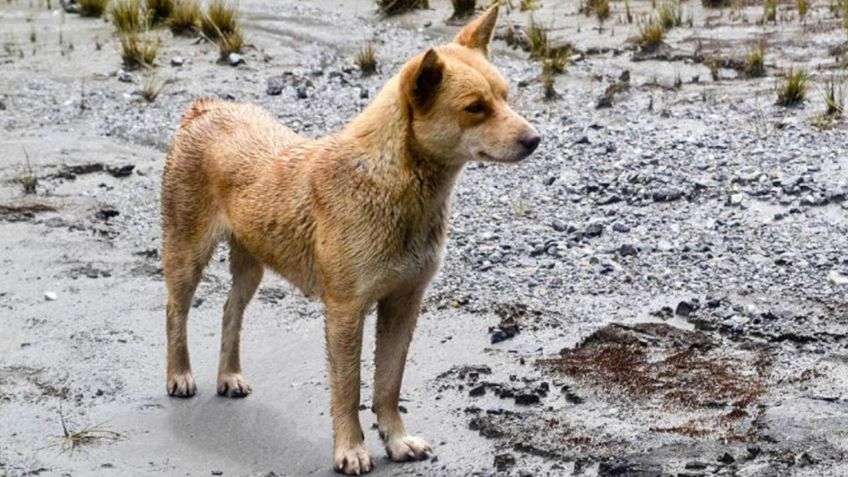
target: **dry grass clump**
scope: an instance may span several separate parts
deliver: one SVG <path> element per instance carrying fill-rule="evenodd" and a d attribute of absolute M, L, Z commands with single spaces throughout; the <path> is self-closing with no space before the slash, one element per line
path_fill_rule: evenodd
<path fill-rule="evenodd" d="M 561 98 L 560 94 L 555 90 L 555 77 L 554 72 L 547 68 L 543 68 L 543 70 L 540 79 L 542 84 L 543 92 L 543 99 L 546 101 L 553 101 Z"/>
<path fill-rule="evenodd" d="M 541 6 L 537 0 L 521 0 L 519 4 L 519 10 L 523 12 L 524 11 L 532 11 L 537 9 Z"/>
<path fill-rule="evenodd" d="M 763 7 L 763 15 L 761 19 L 761 23 L 771 22 L 776 23 L 777 16 L 778 2 L 777 0 L 765 0 Z"/>
<path fill-rule="evenodd" d="M 376 0 L 378 8 L 381 14 L 388 16 L 396 15 L 420 8 L 429 8 L 428 0 Z"/>
<path fill-rule="evenodd" d="M 363 75 L 366 76 L 376 73 L 377 69 L 376 51 L 372 43 L 369 42 L 356 56 L 354 62 L 360 70 Z"/>
<path fill-rule="evenodd" d="M 176 0 L 173 11 L 166 22 L 171 31 L 177 35 L 194 35 L 200 26 L 202 14 L 198 0 Z"/>
<path fill-rule="evenodd" d="M 149 33 L 145 33 L 143 36 L 134 31 L 121 36 L 120 40 L 121 44 L 121 55 L 124 67 L 129 70 L 136 69 L 142 67 L 152 67 L 162 42 L 157 38 L 152 38 Z"/>
<path fill-rule="evenodd" d="M 680 26 L 682 23 L 682 9 L 678 1 L 665 1 L 657 8 L 657 18 L 659 22 L 666 31 L 676 26 Z"/>
<path fill-rule="evenodd" d="M 139 31 L 144 23 L 141 8 L 140 0 L 116 0 L 111 9 L 110 14 L 112 22 L 118 32 L 128 34 Z"/>
<path fill-rule="evenodd" d="M 530 23 L 527 29 L 527 37 L 529 45 L 529 50 L 532 58 L 538 59 L 547 57 L 550 51 L 550 47 L 548 35 L 548 29 L 539 25 L 531 17 Z"/>
<path fill-rule="evenodd" d="M 764 42 L 759 42 L 756 46 L 749 51 L 746 58 L 745 71 L 746 75 L 751 78 L 765 76 L 765 70 L 764 61 L 766 50 L 766 46 Z"/>
<path fill-rule="evenodd" d="M 466 18 L 472 15 L 476 7 L 476 0 L 451 0 L 453 7 L 453 13 L 452 18 L 457 19 Z"/>
<path fill-rule="evenodd" d="M 175 9 L 175 0 L 146 0 L 146 11 L 148 19 L 152 24 L 157 24 L 165 22 L 173 13 Z"/>
<path fill-rule="evenodd" d="M 230 54 L 235 53 L 242 53 L 244 45 L 244 39 L 238 26 L 235 29 L 227 33 L 223 34 L 216 40 L 219 48 L 220 61 L 223 62 L 227 60 Z"/>
<path fill-rule="evenodd" d="M 159 95 L 164 89 L 169 82 L 169 80 L 159 81 L 155 69 L 154 72 L 149 75 L 144 87 L 141 91 L 140 94 L 143 99 L 148 102 L 154 102 Z"/>
<path fill-rule="evenodd" d="M 776 104 L 787 107 L 796 105 L 801 103 L 805 100 L 808 89 L 809 77 L 805 69 L 801 68 L 799 69 L 790 69 L 786 74 L 782 83 L 777 86 L 776 91 L 778 98 Z"/>
<path fill-rule="evenodd" d="M 121 434 L 117 432 L 104 429 L 99 426 L 72 431 L 68 429 L 66 422 L 60 408 L 60 420 L 63 432 L 61 446 L 62 451 L 71 453 L 78 448 L 103 440 L 117 440 L 122 438 Z"/>
<path fill-rule="evenodd" d="M 79 10 L 80 15 L 87 17 L 101 17 L 106 10 L 109 0 L 78 0 Z"/>
<path fill-rule="evenodd" d="M 640 27 L 639 32 L 638 45 L 645 51 L 650 51 L 656 49 L 662 42 L 665 33 L 665 29 L 662 23 L 656 19 L 652 19 Z"/>
<path fill-rule="evenodd" d="M 210 40 L 217 40 L 222 37 L 239 30 L 239 8 L 237 3 L 233 4 L 227 0 L 210 0 L 208 5 L 206 14 L 201 16 L 201 32 L 203 36 Z"/>
<path fill-rule="evenodd" d="M 826 109 L 825 114 L 831 118 L 841 117 L 845 111 L 845 79 L 831 77 L 826 81 L 825 88 L 825 99 Z"/>
<path fill-rule="evenodd" d="M 26 149 L 24 147 L 25 163 L 25 169 L 23 173 L 15 179 L 15 182 L 19 183 L 27 195 L 36 193 L 38 183 L 38 179 L 33 170 L 29 155 Z"/>
<path fill-rule="evenodd" d="M 609 0 L 594 0 L 594 11 L 597 17 L 599 22 L 602 23 L 609 18 L 610 14 L 610 9 Z"/>
<path fill-rule="evenodd" d="M 803 23 L 805 20 L 806 16 L 809 10 L 809 0 L 797 0 L 797 4 L 799 17 Z"/>

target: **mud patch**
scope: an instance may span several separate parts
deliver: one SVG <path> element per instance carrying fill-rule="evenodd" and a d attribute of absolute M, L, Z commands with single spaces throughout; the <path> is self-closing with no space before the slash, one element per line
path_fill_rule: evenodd
<path fill-rule="evenodd" d="M 632 326 L 611 324 L 592 334 L 577 348 L 563 350 L 558 358 L 538 360 L 536 364 L 546 372 L 571 377 L 581 384 L 602 390 L 607 397 L 631 399 L 659 399 L 666 405 L 687 409 L 728 409 L 725 419 L 735 420 L 748 415 L 747 408 L 756 403 L 764 392 L 772 361 L 769 353 L 762 350 L 748 350 L 729 354 L 721 350 L 718 342 L 705 333 L 679 329 L 663 323 L 643 323 Z M 679 432 L 699 434 L 694 430 L 680 429 Z"/>

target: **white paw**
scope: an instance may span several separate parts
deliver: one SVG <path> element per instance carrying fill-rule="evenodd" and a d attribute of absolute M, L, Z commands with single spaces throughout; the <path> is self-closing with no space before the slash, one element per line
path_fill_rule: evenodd
<path fill-rule="evenodd" d="M 197 387 L 190 372 L 177 374 L 168 377 L 167 384 L 167 391 L 170 396 L 187 398 L 192 396 L 196 393 Z"/>
<path fill-rule="evenodd" d="M 227 375 L 219 376 L 218 380 L 217 391 L 218 395 L 234 398 L 244 397 L 251 393 L 252 389 L 244 377 L 240 374 L 229 374 Z"/>
<path fill-rule="evenodd" d="M 394 461 L 398 462 L 412 460 L 421 460 L 427 458 L 432 449 L 429 443 L 421 438 L 409 435 L 388 438 L 386 445 L 386 450 L 389 457 Z"/>
<path fill-rule="evenodd" d="M 359 444 L 350 446 L 337 448 L 334 453 L 334 469 L 347 475 L 360 475 L 370 472 L 374 466 L 374 461 L 363 444 Z"/>

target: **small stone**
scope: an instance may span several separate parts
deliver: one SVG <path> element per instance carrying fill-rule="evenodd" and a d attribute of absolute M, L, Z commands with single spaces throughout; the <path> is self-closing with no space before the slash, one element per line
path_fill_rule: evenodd
<path fill-rule="evenodd" d="M 535 394 L 519 394 L 514 397 L 515 404 L 520 405 L 528 405 L 539 404 L 540 400 L 539 396 Z"/>
<path fill-rule="evenodd" d="M 268 79 L 267 83 L 266 92 L 267 95 L 275 96 L 281 94 L 284 88 L 284 81 L 282 76 L 276 76 Z"/>
<path fill-rule="evenodd" d="M 603 224 L 596 222 L 590 224 L 586 227 L 584 231 L 584 235 L 588 237 L 597 237 L 601 235 L 603 231 Z"/>
<path fill-rule="evenodd" d="M 727 204 L 733 206 L 738 206 L 742 204 L 743 200 L 743 195 L 739 193 L 729 195 L 728 199 Z"/>
<path fill-rule="evenodd" d="M 737 333 L 741 333 L 744 329 L 745 325 L 748 323 L 749 319 L 746 317 L 738 315 L 735 315 L 727 319 L 722 322 L 722 327 L 726 328 L 733 332 Z"/>
<path fill-rule="evenodd" d="M 122 70 L 121 70 L 118 75 L 118 80 L 122 82 L 133 83 L 134 81 L 134 76 L 130 73 L 126 71 Z"/>
<path fill-rule="evenodd" d="M 239 65 L 245 62 L 243 56 L 237 53 L 230 53 L 227 58 L 228 63 L 229 65 L 234 67 Z"/>
<path fill-rule="evenodd" d="M 552 227 L 555 231 L 560 232 L 565 232 L 567 229 L 567 224 L 557 219 L 554 219 L 552 223 Z"/>
<path fill-rule="evenodd" d="M 182 57 L 175 57 L 171 58 L 170 63 L 172 66 L 179 67 L 183 66 L 183 65 L 185 61 Z"/>
<path fill-rule="evenodd" d="M 511 454 L 507 453 L 505 454 L 496 455 L 494 459 L 494 465 L 499 472 L 505 472 L 516 464 L 516 458 Z"/>
<path fill-rule="evenodd" d="M 491 335 L 491 344 L 495 344 L 506 340 L 511 337 L 504 331 L 500 329 L 496 329 Z"/>
<path fill-rule="evenodd" d="M 687 317 L 695 310 L 695 306 L 691 303 L 687 301 L 682 301 L 678 303 L 678 304 L 675 310 L 675 315 L 683 317 Z"/>
<path fill-rule="evenodd" d="M 719 457 L 718 461 L 725 464 L 731 464 L 736 461 L 735 460 L 731 454 L 727 452 L 726 452 L 720 457 Z"/>
<path fill-rule="evenodd" d="M 848 284 L 848 276 L 847 276 L 836 270 L 831 270 L 828 275 L 828 280 L 835 285 L 844 285 Z"/>
<path fill-rule="evenodd" d="M 638 250 L 635 246 L 628 244 L 624 244 L 619 247 L 618 251 L 619 255 L 624 256 L 635 256 L 638 254 Z"/>
<path fill-rule="evenodd" d="M 588 137 L 586 136 L 580 136 L 575 142 L 575 144 L 589 144 L 590 142 Z"/>
<path fill-rule="evenodd" d="M 298 100 L 299 99 L 307 99 L 308 95 L 307 90 L 305 86 L 301 85 L 296 88 L 296 92 Z"/>
<path fill-rule="evenodd" d="M 761 453 L 761 449 L 758 445 L 754 444 L 749 444 L 746 449 L 748 453 L 748 459 L 754 459 Z"/>
<path fill-rule="evenodd" d="M 615 222 L 612 227 L 613 231 L 620 233 L 626 233 L 630 231 L 630 227 L 625 224 L 619 222 Z"/>
<path fill-rule="evenodd" d="M 364 88 L 361 88 L 360 91 L 360 96 L 359 94 L 360 99 L 365 99 L 369 98 L 369 93 L 368 89 Z"/>
<path fill-rule="evenodd" d="M 219 470 L 212 470 L 210 475 L 217 476 L 223 475 L 223 471 Z"/>
<path fill-rule="evenodd" d="M 44 293 L 44 299 L 47 301 L 54 301 L 58 299 L 58 295 L 54 292 L 50 291 L 48 291 Z"/>
<path fill-rule="evenodd" d="M 484 395 L 486 391 L 485 387 L 486 386 L 481 384 L 473 388 L 469 391 L 469 396 L 473 397 L 477 397 L 482 396 Z"/>

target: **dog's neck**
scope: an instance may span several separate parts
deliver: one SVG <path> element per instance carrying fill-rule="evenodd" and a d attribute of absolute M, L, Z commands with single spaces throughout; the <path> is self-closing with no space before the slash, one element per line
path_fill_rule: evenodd
<path fill-rule="evenodd" d="M 398 76 L 389 81 L 366 109 L 350 122 L 346 128 L 341 131 L 341 135 L 353 141 L 361 158 L 368 161 L 374 174 L 381 175 L 390 175 L 394 178 L 408 177 L 412 185 L 420 189 L 420 193 L 427 195 L 448 197 L 455 181 L 463 166 L 445 158 L 433 157 L 418 145 L 411 126 L 412 112 L 400 91 Z"/>

